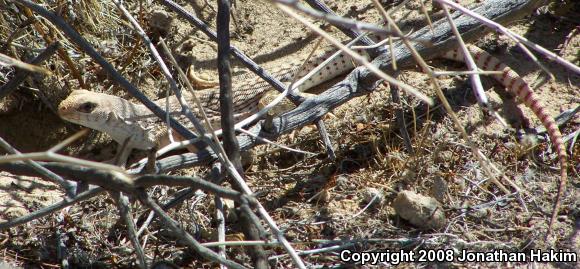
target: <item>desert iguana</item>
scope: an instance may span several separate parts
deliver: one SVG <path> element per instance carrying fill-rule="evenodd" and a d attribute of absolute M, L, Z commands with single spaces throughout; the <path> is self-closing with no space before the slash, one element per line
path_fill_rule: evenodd
<path fill-rule="evenodd" d="M 167 145 L 167 135 L 164 123 L 143 105 L 133 103 L 122 98 L 111 95 L 83 90 L 75 90 L 58 106 L 58 113 L 64 119 L 108 134 L 116 141 L 122 145 L 129 137 L 126 147 L 144 150 Z M 484 51 L 474 46 L 468 46 L 479 68 L 488 71 L 500 71 L 503 75 L 492 75 L 496 80 L 505 86 L 507 90 L 519 98 L 538 118 L 546 129 L 560 160 L 564 178 L 567 165 L 567 158 L 566 153 L 559 129 L 554 121 L 545 111 L 544 107 L 536 97 L 526 82 L 513 70 L 496 58 Z M 264 95 L 272 90 L 267 83 L 257 78 L 251 78 L 233 83 L 234 93 L 235 119 L 239 121 L 257 112 L 260 100 Z M 346 59 L 341 55 L 300 87 L 302 91 L 313 87 L 354 68 L 352 61 Z M 213 127 L 219 127 L 219 91 L 214 87 L 195 93 L 203 105 Z M 274 71 L 273 75 L 285 83 L 292 80 L 294 72 L 301 63 L 295 63 Z M 185 126 L 192 127 L 190 123 L 186 125 L 180 113 L 181 107 L 173 95 L 169 100 L 170 113 L 183 121 Z M 328 53 L 309 61 L 307 67 L 299 72 L 299 77 L 307 73 L 325 59 Z M 443 58 L 459 61 L 463 61 L 463 55 L 460 50 L 455 49 L 442 55 Z M 163 108 L 166 101 L 164 97 L 154 102 Z M 192 103 L 191 97 L 189 93 L 184 92 L 185 99 Z M 199 115 L 199 111 L 194 108 L 195 114 Z M 355 50 L 359 53 L 365 53 L 361 50 Z"/>
<path fill-rule="evenodd" d="M 149 149 L 166 143 L 166 134 L 163 122 L 159 119 L 143 105 L 132 103 L 122 98 L 111 95 L 83 90 L 75 90 L 59 105 L 58 113 L 65 120 L 107 133 L 116 141 L 122 145 L 127 140 L 126 148 Z M 561 167 L 561 178 L 558 191 L 558 195 L 551 222 L 553 222 L 559 208 L 560 196 L 563 192 L 567 177 L 567 156 L 561 134 L 555 122 L 545 111 L 544 107 L 535 96 L 526 82 L 507 66 L 494 57 L 478 48 L 470 46 L 470 50 L 479 68 L 484 70 L 495 71 L 500 71 L 502 75 L 492 76 L 531 109 L 545 127 L 557 153 Z M 234 82 L 234 100 L 237 122 L 257 112 L 259 100 L 271 89 L 268 84 L 256 78 L 252 78 Z M 332 61 L 323 69 L 301 86 L 300 91 L 306 90 L 346 72 L 354 67 L 353 63 L 343 55 Z M 215 89 L 206 89 L 196 94 L 204 106 L 205 111 L 215 125 L 219 126 L 219 92 Z M 294 78 L 296 69 L 301 63 L 297 63 L 278 70 L 273 75 L 284 82 L 290 82 Z M 324 60 L 326 55 L 322 55 L 312 60 L 296 76 L 302 76 L 309 72 L 312 68 Z M 180 114 L 181 109 L 175 97 L 169 97 L 171 116 L 182 118 Z M 449 59 L 463 61 L 463 55 L 457 50 L 452 50 L 441 56 Z M 155 101 L 161 107 L 165 107 L 165 98 Z M 186 100 L 191 101 L 191 95 L 184 93 Z M 363 50 L 357 52 L 364 54 Z"/>

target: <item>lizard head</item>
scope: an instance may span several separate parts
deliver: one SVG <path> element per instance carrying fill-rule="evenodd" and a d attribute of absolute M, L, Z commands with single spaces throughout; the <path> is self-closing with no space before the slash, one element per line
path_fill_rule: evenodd
<path fill-rule="evenodd" d="M 75 90 L 64 100 L 58 105 L 58 113 L 60 117 L 67 121 L 74 123 L 109 134 L 114 140 L 121 144 L 125 142 L 127 138 L 132 138 L 127 147 L 131 148 L 148 149 L 154 146 L 156 142 L 152 134 L 142 127 L 136 119 L 140 114 L 141 109 L 136 105 L 122 98 L 116 96 L 84 90 Z"/>
<path fill-rule="evenodd" d="M 75 90 L 64 100 L 58 106 L 58 115 L 65 120 L 94 129 L 102 131 L 103 127 L 112 115 L 114 115 L 116 111 L 127 105 L 128 101 L 118 97 L 102 93 L 93 92 L 85 90 Z"/>

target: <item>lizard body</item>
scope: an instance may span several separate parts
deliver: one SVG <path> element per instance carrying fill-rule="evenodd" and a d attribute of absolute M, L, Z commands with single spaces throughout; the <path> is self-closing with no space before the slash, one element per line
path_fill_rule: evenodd
<path fill-rule="evenodd" d="M 126 147 L 145 150 L 166 144 L 164 123 L 143 105 L 130 102 L 122 98 L 111 95 L 83 90 L 75 90 L 59 106 L 59 115 L 65 120 L 107 133 L 121 145 L 129 137 Z M 470 45 L 468 47 L 480 69 L 488 71 L 501 71 L 503 75 L 492 76 L 531 109 L 545 127 L 558 155 L 562 169 L 562 177 L 566 178 L 567 158 L 560 132 L 555 122 L 545 111 L 544 107 L 527 84 L 516 72 L 496 58 L 481 49 Z M 251 77 L 234 83 L 233 89 L 236 122 L 257 112 L 260 99 L 271 90 L 268 84 L 255 77 Z M 353 68 L 353 62 L 343 57 L 338 57 L 329 64 L 331 67 L 322 70 L 301 86 L 301 90 L 305 90 L 335 77 Z M 219 92 L 217 88 L 210 88 L 195 93 L 203 105 L 213 127 L 219 127 Z M 290 82 L 300 63 L 298 62 L 276 70 L 273 74 L 283 82 Z M 169 100 L 169 108 L 171 115 L 182 122 L 186 126 L 192 128 L 180 113 L 181 107 L 174 95 Z M 300 71 L 299 76 L 306 74 L 319 63 L 330 53 L 326 53 L 321 56 L 316 57 L 307 64 L 305 69 Z M 463 61 L 463 55 L 460 50 L 456 49 L 444 53 L 441 57 L 457 61 Z M 166 98 L 162 98 L 154 102 L 161 107 L 165 107 Z M 184 96 L 187 102 L 193 104 L 191 94 L 184 92 Z M 199 111 L 192 105 L 195 114 L 199 117 Z"/>
<path fill-rule="evenodd" d="M 157 146 L 161 146 L 165 143 L 160 143 L 166 132 L 162 121 L 142 104 L 137 104 L 116 96 L 84 90 L 75 90 L 64 100 L 59 104 L 58 111 L 59 116 L 67 121 L 82 125 L 108 134 L 116 141 L 122 145 L 127 139 L 126 147 L 145 150 Z M 243 80 L 234 81 L 232 88 L 236 122 L 246 118 L 258 111 L 260 98 L 272 90 L 269 84 L 254 75 L 243 75 Z M 297 91 L 305 91 L 348 71 L 354 68 L 354 64 L 343 55 L 339 55 L 324 68 L 316 73 L 309 79 L 298 87 Z M 272 75 L 281 81 L 289 84 L 293 79 L 296 73 L 299 77 L 305 75 L 327 58 L 334 51 L 329 51 L 308 61 L 302 70 L 298 70 L 303 61 L 293 62 L 274 71 Z M 201 102 L 213 128 L 219 128 L 219 88 L 215 87 L 195 92 L 196 96 Z M 175 95 L 168 98 L 170 114 L 188 128 L 193 129 L 193 125 L 189 122 L 181 112 L 181 107 Z M 183 91 L 183 95 L 188 104 L 194 104 L 193 98 L 190 93 Z M 164 108 L 166 104 L 166 98 L 161 98 L 153 102 Z M 198 118 L 202 117 L 195 105 L 189 105 Z M 356 52 L 365 53 L 361 49 Z"/>
<path fill-rule="evenodd" d="M 63 119 L 107 133 L 116 141 L 122 144 L 129 138 L 127 148 L 149 149 L 159 144 L 163 123 L 144 106 L 132 103 L 122 98 L 100 93 L 79 90 L 74 92 L 59 105 L 58 112 Z M 527 83 L 522 79 L 511 69 L 494 57 L 478 49 L 470 47 L 470 51 L 474 56 L 477 64 L 480 69 L 503 72 L 494 77 L 531 109 L 548 131 L 549 136 L 558 155 L 561 167 L 561 178 L 550 226 L 554 221 L 559 208 L 560 196 L 563 192 L 567 177 L 567 156 L 560 132 L 554 121 L 545 111 L 544 107 L 534 95 Z M 234 82 L 233 86 L 236 120 L 238 121 L 256 112 L 260 98 L 270 90 L 270 85 L 255 78 Z M 331 79 L 355 67 L 350 60 L 343 57 L 336 59 L 301 87 L 304 90 Z M 219 125 L 219 95 L 217 89 L 206 89 L 196 94 L 204 106 L 205 111 L 213 121 L 212 125 Z M 291 81 L 297 67 L 301 64 L 295 63 L 275 71 L 274 76 L 285 82 Z M 178 119 L 181 109 L 175 97 L 169 97 L 169 104 L 172 115 Z M 463 61 L 463 57 L 457 49 L 443 54 L 443 57 L 455 60 Z M 316 58 L 303 70 L 297 75 L 302 76 L 324 59 L 324 55 Z M 165 107 L 165 99 L 163 98 L 154 102 L 161 107 Z M 183 93 L 187 99 L 191 99 L 188 93 Z"/>

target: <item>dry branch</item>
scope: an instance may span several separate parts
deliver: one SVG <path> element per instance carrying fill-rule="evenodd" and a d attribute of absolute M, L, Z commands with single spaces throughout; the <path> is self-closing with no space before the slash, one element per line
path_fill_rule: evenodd
<path fill-rule="evenodd" d="M 291 111 L 276 117 L 272 120 L 271 128 L 266 131 L 263 127 L 263 120 L 249 130 L 254 136 L 243 134 L 237 135 L 241 150 L 246 150 L 263 143 L 253 137 L 259 136 L 273 141 L 283 134 L 304 126 L 319 119 L 335 108 L 358 96 L 362 96 L 374 91 L 379 82 L 377 77 L 364 67 L 360 67 L 355 69 L 344 79 L 317 96 L 309 99 Z M 433 31 L 428 27 L 420 28 L 408 38 L 421 38 L 432 44 L 432 46 L 426 46 L 421 43 L 414 44 L 417 51 L 427 60 L 437 57 L 439 53 L 446 51 L 456 46 L 457 41 L 450 28 L 446 19 L 442 19 L 433 23 Z M 515 18 L 511 10 L 530 10 L 535 7 L 535 1 L 529 0 L 516 0 L 506 3 L 513 7 L 498 6 L 496 1 L 487 1 L 473 11 L 489 19 L 499 21 L 511 21 Z M 166 172 L 181 168 L 189 167 L 203 164 L 215 159 L 212 153 L 207 152 L 189 153 L 167 157 L 157 162 L 156 169 L 160 172 Z M 399 68 L 405 68 L 414 65 L 413 58 L 411 54 L 402 42 L 394 42 L 392 52 L 386 51 L 371 62 L 380 69 L 391 73 L 392 61 L 389 55 L 394 54 Z M 464 41 L 469 42 L 487 30 L 479 21 L 454 12 L 452 16 Z M 130 170 L 137 173 L 144 165 L 140 164 Z M 518 16 L 524 16 L 526 12 L 518 12 Z"/>

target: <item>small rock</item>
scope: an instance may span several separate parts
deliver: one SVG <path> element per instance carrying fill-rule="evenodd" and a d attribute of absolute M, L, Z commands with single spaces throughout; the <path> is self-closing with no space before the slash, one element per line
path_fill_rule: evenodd
<path fill-rule="evenodd" d="M 241 162 L 244 169 L 246 169 L 250 167 L 255 161 L 256 157 L 255 151 L 253 149 L 249 149 L 251 150 L 243 151 L 240 153 L 241 157 Z"/>
<path fill-rule="evenodd" d="M 449 150 L 442 150 L 436 152 L 435 159 L 436 162 L 448 163 L 452 161 L 453 157 L 453 152 Z"/>
<path fill-rule="evenodd" d="M 319 192 L 309 200 L 315 199 L 313 200 L 317 202 L 316 203 L 328 203 L 331 197 L 328 190 L 325 189 Z"/>
<path fill-rule="evenodd" d="M 366 204 L 371 203 L 371 200 L 373 204 L 370 206 L 373 206 L 379 204 L 383 201 L 384 197 L 384 195 L 382 191 L 378 189 L 369 187 L 363 191 L 363 202 Z"/>
<path fill-rule="evenodd" d="M 347 177 L 343 175 L 338 175 L 336 179 L 336 185 L 337 189 L 341 190 L 345 190 L 348 189 L 349 185 L 349 181 L 348 177 Z"/>
<path fill-rule="evenodd" d="M 154 35 L 164 37 L 170 32 L 173 22 L 173 17 L 167 12 L 163 10 L 156 10 L 151 13 L 149 20 L 149 25 L 151 30 Z"/>
<path fill-rule="evenodd" d="M 367 115 L 357 115 L 355 118 L 355 123 L 369 122 L 368 121 L 368 120 L 366 116 Z"/>
<path fill-rule="evenodd" d="M 415 226 L 422 229 L 438 229 L 442 227 L 446 224 L 446 218 L 439 202 L 434 198 L 421 195 L 411 191 L 400 191 L 393 203 L 393 206 L 397 214 L 402 218 L 408 221 Z"/>
<path fill-rule="evenodd" d="M 435 198 L 437 201 L 442 202 L 444 201 L 445 195 L 448 189 L 448 184 L 442 177 L 438 176 L 434 178 L 433 185 L 432 184 L 430 191 L 431 196 Z"/>
<path fill-rule="evenodd" d="M 226 222 L 230 223 L 235 222 L 238 220 L 238 215 L 237 217 L 236 211 L 235 204 L 233 200 L 226 199 L 222 199 L 224 215 Z M 212 199 L 210 202 L 210 210 L 215 213 L 215 200 Z"/>

